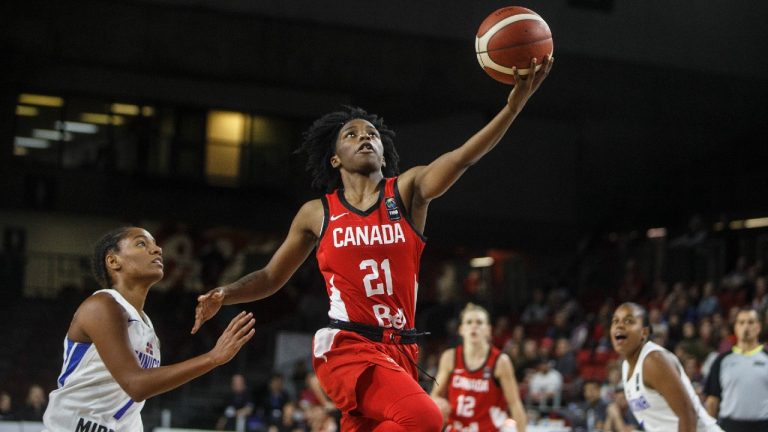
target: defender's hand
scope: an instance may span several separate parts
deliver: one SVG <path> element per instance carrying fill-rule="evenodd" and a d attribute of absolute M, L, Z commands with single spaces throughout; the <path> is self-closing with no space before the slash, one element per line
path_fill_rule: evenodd
<path fill-rule="evenodd" d="M 255 321 L 252 313 L 247 313 L 243 311 L 236 316 L 230 323 L 219 338 L 215 346 L 209 353 L 214 364 L 218 366 L 229 362 L 252 337 L 255 333 L 254 325 Z"/>

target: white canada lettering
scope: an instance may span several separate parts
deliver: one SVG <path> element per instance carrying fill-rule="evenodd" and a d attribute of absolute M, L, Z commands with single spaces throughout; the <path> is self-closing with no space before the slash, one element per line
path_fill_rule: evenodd
<path fill-rule="evenodd" d="M 367 246 L 376 245 L 383 245 L 401 243 L 405 243 L 406 241 L 404 233 L 401 224 L 395 223 L 396 224 L 375 225 L 371 225 L 352 227 L 338 227 L 333 229 L 333 242 L 335 247 L 358 246 L 363 245 Z"/>
<path fill-rule="evenodd" d="M 477 392 L 489 392 L 489 379 L 477 379 L 469 378 L 457 375 L 453 375 L 452 387 L 464 390 L 472 391 Z"/>

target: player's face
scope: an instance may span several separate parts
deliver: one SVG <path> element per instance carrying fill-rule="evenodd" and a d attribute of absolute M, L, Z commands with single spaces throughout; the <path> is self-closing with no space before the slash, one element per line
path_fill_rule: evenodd
<path fill-rule="evenodd" d="M 350 171 L 369 170 L 367 171 L 380 170 L 385 163 L 382 144 L 379 132 L 370 122 L 362 119 L 354 119 L 342 126 L 336 141 L 336 151 L 331 160 L 331 165 L 335 168 L 342 167 Z"/>
<path fill-rule="evenodd" d="M 469 311 L 464 314 L 459 330 L 460 334 L 464 340 L 472 342 L 482 340 L 488 340 L 490 337 L 490 325 L 487 315 L 481 311 Z"/>
<path fill-rule="evenodd" d="M 740 311 L 737 315 L 734 327 L 735 334 L 739 342 L 756 343 L 758 339 L 761 329 L 761 328 L 756 311 Z"/>
<path fill-rule="evenodd" d="M 151 234 L 142 228 L 130 228 L 119 243 L 120 250 L 112 254 L 112 262 L 117 264 L 117 267 L 110 266 L 116 274 L 127 278 L 138 279 L 147 279 L 153 283 L 159 281 L 163 276 L 163 266 L 162 249 L 156 244 L 155 240 Z"/>
<path fill-rule="evenodd" d="M 648 330 L 643 325 L 643 318 L 642 311 L 630 305 L 621 305 L 616 310 L 612 318 L 610 331 L 612 343 L 615 350 L 626 357 L 630 353 L 639 348 L 644 342 L 648 335 Z"/>

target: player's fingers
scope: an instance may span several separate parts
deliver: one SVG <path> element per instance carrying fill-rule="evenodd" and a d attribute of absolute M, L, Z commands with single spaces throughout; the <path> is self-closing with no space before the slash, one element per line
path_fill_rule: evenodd
<path fill-rule="evenodd" d="M 199 329 L 204 321 L 203 318 L 202 306 L 203 305 L 199 304 L 196 306 L 195 313 L 195 321 L 193 327 L 191 331 L 191 334 L 195 334 Z"/>
<path fill-rule="evenodd" d="M 240 323 L 244 317 L 246 313 L 245 311 L 241 311 L 236 317 L 232 319 L 225 330 L 225 332 L 232 332 L 236 330 L 241 324 Z"/>
<path fill-rule="evenodd" d="M 554 61 L 554 57 L 547 55 L 544 60 L 543 66 L 544 70 L 544 75 L 547 76 L 552 67 L 552 65 Z"/>
<path fill-rule="evenodd" d="M 199 329 L 201 327 L 202 323 L 199 317 L 196 317 L 194 322 L 193 327 L 191 331 L 191 334 L 196 334 L 196 333 Z"/>
<path fill-rule="evenodd" d="M 247 343 L 255 334 L 255 329 L 251 329 L 247 334 L 240 338 L 239 343 L 239 347 L 241 347 Z"/>
<path fill-rule="evenodd" d="M 252 313 L 247 313 L 243 312 L 232 322 L 233 326 L 232 331 L 237 334 L 243 332 L 246 327 L 251 327 L 254 325 L 251 323 L 256 321 L 252 318 Z"/>
<path fill-rule="evenodd" d="M 527 85 L 529 90 L 533 88 L 534 82 L 538 74 L 537 73 L 536 67 L 537 65 L 537 61 L 536 57 L 532 57 L 531 60 L 529 68 L 529 72 L 528 81 Z"/>
<path fill-rule="evenodd" d="M 239 340 L 243 338 L 245 334 L 246 334 L 251 331 L 255 331 L 256 330 L 252 327 L 255 325 L 255 319 L 251 319 L 244 325 L 240 328 L 238 330 L 235 335 L 237 340 Z"/>

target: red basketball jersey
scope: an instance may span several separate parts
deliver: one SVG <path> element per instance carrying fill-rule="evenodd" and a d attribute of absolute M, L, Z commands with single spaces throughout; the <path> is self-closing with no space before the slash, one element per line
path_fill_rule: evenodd
<path fill-rule="evenodd" d="M 463 356 L 463 348 L 460 344 L 455 350 L 455 367 L 449 379 L 448 400 L 451 406 L 451 413 L 445 430 L 452 432 L 465 432 L 498 431 L 507 417 L 507 403 L 500 385 L 494 377 L 494 371 L 496 363 L 501 351 L 491 346 L 487 359 L 480 368 L 471 371 L 466 367 Z"/>
<path fill-rule="evenodd" d="M 325 216 L 316 254 L 319 268 L 325 280 L 330 302 L 329 318 L 360 323 L 386 328 L 409 329 L 414 327 L 420 259 L 426 240 L 412 227 L 396 185 L 396 177 L 383 180 L 378 201 L 366 211 L 360 211 L 349 204 L 344 197 L 342 188 L 322 197 Z"/>

